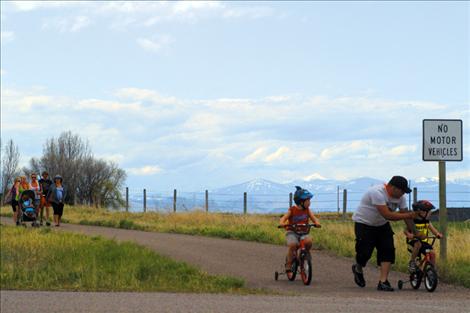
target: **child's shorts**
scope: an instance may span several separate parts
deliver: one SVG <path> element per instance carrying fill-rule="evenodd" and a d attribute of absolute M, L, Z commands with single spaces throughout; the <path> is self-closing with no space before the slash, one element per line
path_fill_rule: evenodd
<path fill-rule="evenodd" d="M 287 245 L 297 244 L 297 246 L 300 242 L 301 238 L 310 238 L 310 236 L 306 235 L 299 235 L 292 231 L 287 231 L 286 236 L 286 241 Z"/>
<path fill-rule="evenodd" d="M 407 238 L 407 244 L 411 246 L 412 247 L 414 247 L 414 244 L 419 241 L 421 241 L 421 247 L 419 253 L 424 255 L 425 254 L 427 249 L 431 249 L 432 250 L 433 248 L 429 243 L 422 241 L 418 239 L 408 240 Z"/>

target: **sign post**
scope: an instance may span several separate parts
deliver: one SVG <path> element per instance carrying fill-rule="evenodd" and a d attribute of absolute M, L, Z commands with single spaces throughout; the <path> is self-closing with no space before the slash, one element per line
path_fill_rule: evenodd
<path fill-rule="evenodd" d="M 449 120 L 423 119 L 423 161 L 438 161 L 439 167 L 439 212 L 440 230 L 443 235 L 440 245 L 440 258 L 443 263 L 447 258 L 447 217 L 446 194 L 446 161 L 463 161 L 463 133 L 462 120 Z"/>
<path fill-rule="evenodd" d="M 439 214 L 440 230 L 443 236 L 440 241 L 440 259 L 445 262 L 447 255 L 447 218 L 446 195 L 446 165 L 445 161 L 439 161 Z"/>

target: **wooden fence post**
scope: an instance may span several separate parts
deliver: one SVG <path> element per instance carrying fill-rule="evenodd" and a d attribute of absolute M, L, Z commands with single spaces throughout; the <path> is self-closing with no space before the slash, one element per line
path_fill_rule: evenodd
<path fill-rule="evenodd" d="M 177 195 L 177 191 L 178 190 L 174 189 L 173 202 L 173 210 L 174 214 L 176 211 L 176 207 Z"/>
<path fill-rule="evenodd" d="M 417 193 L 417 189 L 415 186 L 413 189 L 413 204 L 417 202 L 418 192 Z M 409 208 L 410 210 L 412 209 L 410 208 Z"/>
<path fill-rule="evenodd" d="M 247 214 L 247 192 L 244 192 L 244 214 Z"/>
<path fill-rule="evenodd" d="M 144 189 L 143 192 L 143 205 L 144 213 L 146 212 L 147 206 L 146 191 L 146 189 Z"/>
<path fill-rule="evenodd" d="M 129 208 L 129 189 L 130 188 L 126 187 L 126 205 L 125 209 L 126 207 L 126 212 L 128 212 Z"/>
<path fill-rule="evenodd" d="M 339 216 L 340 213 L 340 188 L 341 187 L 337 186 L 337 210 Z"/>
<path fill-rule="evenodd" d="M 343 212 L 342 219 L 345 220 L 346 220 L 347 203 L 347 189 L 344 189 L 343 192 Z"/>
<path fill-rule="evenodd" d="M 291 208 L 293 204 L 293 194 L 292 193 L 293 192 L 289 193 L 289 208 Z"/>
<path fill-rule="evenodd" d="M 209 206 L 208 194 L 208 190 L 205 190 L 205 211 L 208 212 Z"/>

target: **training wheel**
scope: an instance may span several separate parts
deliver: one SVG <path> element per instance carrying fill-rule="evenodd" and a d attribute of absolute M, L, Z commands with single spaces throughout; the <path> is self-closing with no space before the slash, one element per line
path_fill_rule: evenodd
<path fill-rule="evenodd" d="M 274 274 L 274 279 L 277 281 L 279 277 L 279 274 L 276 270 Z"/>
<path fill-rule="evenodd" d="M 400 291 L 403 287 L 403 282 L 404 281 L 400 280 L 398 282 L 398 288 Z"/>

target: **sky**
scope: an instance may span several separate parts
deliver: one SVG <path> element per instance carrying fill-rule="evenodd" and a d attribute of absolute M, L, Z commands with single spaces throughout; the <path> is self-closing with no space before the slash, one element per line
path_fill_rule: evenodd
<path fill-rule="evenodd" d="M 386 180 L 395 174 L 412 179 L 438 176 L 438 162 L 422 162 L 422 119 L 463 119 L 464 162 L 447 162 L 447 179 L 470 179 L 470 153 L 469 42 L 469 20 L 470 6 L 468 2 L 368 2 L 122 2 L 77 2 L 1 1 L 1 143 L 11 139 L 19 146 L 22 167 L 33 157 L 40 157 L 46 140 L 69 130 L 88 141 L 95 156 L 116 163 L 128 173 L 126 185 L 135 188 L 201 190 L 222 187 L 258 178 L 282 182 L 312 178 L 349 179 L 366 176 Z"/>

